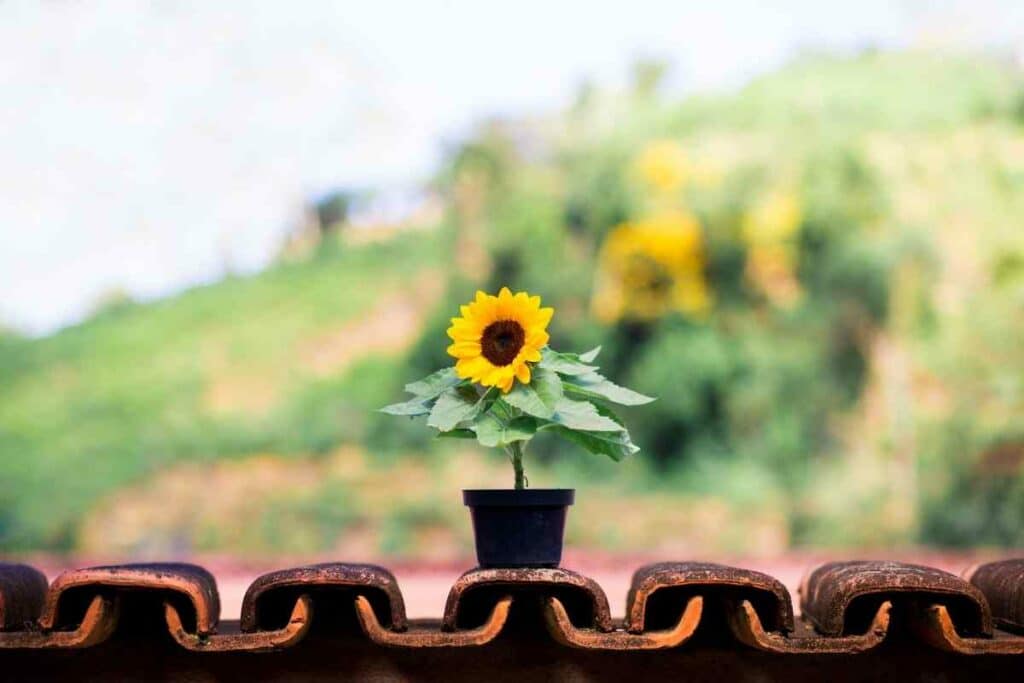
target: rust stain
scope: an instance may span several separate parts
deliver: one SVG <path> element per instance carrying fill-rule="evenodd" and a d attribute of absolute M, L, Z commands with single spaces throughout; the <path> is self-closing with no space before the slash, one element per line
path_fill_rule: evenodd
<path fill-rule="evenodd" d="M 573 625 L 563 604 L 555 597 L 548 597 L 545 602 L 545 622 L 552 637 L 560 644 L 571 647 L 598 650 L 656 650 L 673 648 L 685 643 L 695 633 L 700 622 L 703 610 L 703 598 L 699 596 L 690 597 L 677 623 L 669 629 L 648 631 L 636 634 L 620 628 L 607 633 L 595 629 L 579 628 Z"/>
<path fill-rule="evenodd" d="M 454 631 L 444 631 L 439 628 L 439 623 L 417 624 L 403 632 L 386 629 L 379 622 L 371 604 L 364 596 L 358 595 L 355 599 L 356 612 L 363 632 L 374 642 L 378 644 L 393 647 L 424 648 L 443 648 L 477 646 L 489 643 L 497 637 L 506 624 L 512 602 L 512 596 L 503 596 L 495 604 L 486 621 L 478 627 Z"/>
<path fill-rule="evenodd" d="M 266 604 L 274 593 L 286 590 L 349 592 L 358 595 L 381 597 L 387 606 L 386 622 L 391 629 L 401 631 L 408 626 L 403 597 L 393 574 L 382 567 L 366 564 L 324 563 L 309 566 L 282 570 L 266 574 L 255 580 L 244 595 L 241 614 L 241 629 L 247 633 L 259 630 L 262 622 L 266 621 L 268 608 Z"/>
<path fill-rule="evenodd" d="M 753 605 L 749 601 L 745 600 L 735 605 L 729 616 L 730 629 L 739 641 L 758 650 L 777 653 L 796 654 L 849 654 L 863 652 L 874 648 L 884 640 L 889 631 L 892 602 L 886 601 L 880 604 L 870 625 L 863 634 L 832 637 L 827 637 L 811 632 L 808 627 L 803 633 L 790 635 L 766 631 Z"/>
<path fill-rule="evenodd" d="M 940 604 L 913 611 L 911 625 L 915 633 L 921 640 L 938 649 L 965 655 L 1014 654 L 1024 654 L 1024 637 L 1016 637 L 999 634 L 990 638 L 964 637 L 959 634 L 947 607 Z"/>
<path fill-rule="evenodd" d="M 171 635 L 178 644 L 189 650 L 200 652 L 219 652 L 240 651 L 261 652 L 283 649 L 298 643 L 307 633 L 311 625 L 313 605 L 309 595 L 300 595 L 297 600 L 287 623 L 283 628 L 267 631 L 211 634 L 205 637 L 186 631 L 177 608 L 170 602 L 164 603 L 166 624 Z"/>
<path fill-rule="evenodd" d="M 685 589 L 684 593 L 700 594 L 707 598 L 714 594 L 742 595 L 771 608 L 761 617 L 770 623 L 773 629 L 789 632 L 794 629 L 794 618 L 789 592 L 779 580 L 760 572 L 704 562 L 663 562 L 643 566 L 634 573 L 627 598 L 626 629 L 633 633 L 641 633 L 646 629 L 648 607 L 653 597 L 660 592 L 665 596 L 666 589 Z"/>
<path fill-rule="evenodd" d="M 215 580 L 211 574 L 200 566 L 178 563 L 153 563 L 95 567 L 65 572 L 58 577 L 51 586 L 38 623 L 42 630 L 51 631 L 60 623 L 59 614 L 63 595 L 74 589 L 91 590 L 97 594 L 110 589 L 122 594 L 134 591 L 153 591 L 174 593 L 185 596 L 194 612 L 197 631 L 201 636 L 215 632 L 219 619 L 220 605 Z"/>
<path fill-rule="evenodd" d="M 109 639 L 116 629 L 119 615 L 119 601 L 102 595 L 94 595 L 79 625 L 73 629 L 47 632 L 36 630 L 0 633 L 0 649 L 78 649 L 96 646 Z"/>
<path fill-rule="evenodd" d="M 582 621 L 589 616 L 590 625 L 599 630 L 607 632 L 613 629 L 607 597 L 599 585 L 591 579 L 569 570 L 558 568 L 504 568 L 482 569 L 477 568 L 466 572 L 456 580 L 449 593 L 441 626 L 448 631 L 455 631 L 462 623 L 467 612 L 490 611 L 490 606 L 483 604 L 494 590 L 527 591 L 535 595 L 549 596 L 559 593 L 564 596 L 571 595 L 579 606 L 577 621 Z"/>
<path fill-rule="evenodd" d="M 848 627 L 848 613 L 855 601 L 864 602 L 889 600 L 893 602 L 945 604 L 958 611 L 958 624 L 965 633 L 987 636 L 992 635 L 993 625 L 990 608 L 982 593 L 974 586 L 956 576 L 934 568 L 892 561 L 849 561 L 827 563 L 811 570 L 806 576 L 800 587 L 802 612 L 821 633 L 831 636 L 843 635 Z"/>

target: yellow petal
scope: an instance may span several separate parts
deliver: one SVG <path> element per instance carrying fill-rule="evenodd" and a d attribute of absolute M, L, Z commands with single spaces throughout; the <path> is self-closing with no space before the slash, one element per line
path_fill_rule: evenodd
<path fill-rule="evenodd" d="M 533 362 L 539 362 L 542 357 L 541 352 L 535 347 L 529 346 L 525 346 L 518 356 L 524 361 Z"/>
<path fill-rule="evenodd" d="M 482 383 L 487 386 L 501 386 L 505 376 L 504 367 L 496 367 L 492 366 L 492 368 L 483 378 L 481 382 Z"/>
<path fill-rule="evenodd" d="M 471 379 L 478 382 L 493 367 L 487 359 L 483 356 L 479 356 L 474 358 L 469 358 L 459 359 L 456 364 L 456 372 L 460 378 Z"/>
<path fill-rule="evenodd" d="M 472 319 L 454 318 L 451 321 L 451 327 L 457 330 L 479 332 L 483 330 L 478 323 Z"/>
<path fill-rule="evenodd" d="M 473 358 L 481 355 L 481 348 L 479 343 L 474 341 L 458 341 L 447 348 L 447 353 L 452 356 L 458 358 Z"/>
<path fill-rule="evenodd" d="M 469 379 L 472 374 L 472 359 L 461 359 L 456 362 L 455 369 L 457 375 L 463 379 Z"/>
<path fill-rule="evenodd" d="M 546 332 L 542 331 L 533 331 L 526 340 L 526 346 L 537 349 L 541 348 L 547 344 L 550 338 Z"/>
<path fill-rule="evenodd" d="M 512 388 L 515 379 L 511 375 L 506 378 L 502 380 L 501 384 L 499 385 L 503 392 L 504 393 L 508 393 Z"/>
<path fill-rule="evenodd" d="M 513 297 L 510 291 L 507 287 L 502 287 L 496 300 L 495 313 L 495 319 L 502 320 L 513 319 L 515 310 Z"/>
<path fill-rule="evenodd" d="M 481 332 L 477 330 L 462 328 L 453 326 L 447 329 L 447 334 L 452 340 L 457 342 L 466 341 L 474 341 L 479 342 L 481 336 Z"/>
<path fill-rule="evenodd" d="M 479 324 L 482 328 L 494 321 L 496 319 L 495 312 L 497 301 L 495 297 L 486 296 L 482 299 L 478 299 L 470 305 L 475 324 Z"/>
<path fill-rule="evenodd" d="M 529 384 L 531 378 L 531 374 L 529 366 L 525 363 L 521 363 L 516 369 L 516 377 L 521 383 L 525 384 Z"/>

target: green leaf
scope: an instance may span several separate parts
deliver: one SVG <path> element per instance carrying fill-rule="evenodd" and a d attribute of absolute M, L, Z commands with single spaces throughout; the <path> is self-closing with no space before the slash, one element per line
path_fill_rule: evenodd
<path fill-rule="evenodd" d="M 498 418 L 490 413 L 486 413 L 477 416 L 471 427 L 480 444 L 486 447 L 497 447 L 501 441 L 504 423 Z"/>
<path fill-rule="evenodd" d="M 555 407 L 555 411 L 551 418 L 551 422 L 574 430 L 607 432 L 622 431 L 622 425 L 610 418 L 601 414 L 592 403 L 585 401 L 577 401 L 563 397 L 558 402 Z"/>
<path fill-rule="evenodd" d="M 448 389 L 440 394 L 429 415 L 427 422 L 428 426 L 434 427 L 441 432 L 447 432 L 455 428 L 460 422 L 474 418 L 481 409 L 481 402 L 475 391 L 469 386 Z"/>
<path fill-rule="evenodd" d="M 518 383 L 509 393 L 502 395 L 501 400 L 527 414 L 546 419 L 550 419 L 554 413 L 555 407 L 558 401 L 563 395 L 562 381 L 555 372 L 538 366 L 532 369 L 530 385 Z"/>
<path fill-rule="evenodd" d="M 577 431 L 556 425 L 551 425 L 550 430 L 568 440 L 582 447 L 590 453 L 606 456 L 617 462 L 639 451 L 638 447 L 633 444 L 627 431 L 623 430 L 616 432 L 585 432 Z"/>
<path fill-rule="evenodd" d="M 589 374 L 570 377 L 565 380 L 565 392 L 582 397 L 603 399 L 620 405 L 633 406 L 642 405 L 652 402 L 655 398 L 649 397 L 614 383 L 598 373 L 594 372 Z"/>
<path fill-rule="evenodd" d="M 456 375 L 454 367 L 449 367 L 437 371 L 418 381 L 405 385 L 404 390 L 420 398 L 428 399 L 437 397 L 445 391 L 458 385 L 464 381 Z"/>
<path fill-rule="evenodd" d="M 431 411 L 431 404 L 433 399 L 425 399 L 418 397 L 408 401 L 392 404 L 381 408 L 380 412 L 392 415 L 414 417 L 429 414 Z"/>
<path fill-rule="evenodd" d="M 579 355 L 579 360 L 584 363 L 590 364 L 596 359 L 602 348 L 601 346 L 598 346 L 593 349 L 584 353 Z"/>
<path fill-rule="evenodd" d="M 438 432 L 435 438 L 446 438 L 469 439 L 475 439 L 477 434 L 471 429 L 461 428 L 457 428 L 444 432 Z"/>
<path fill-rule="evenodd" d="M 581 362 L 580 357 L 574 354 L 565 354 L 554 351 L 547 347 L 542 350 L 542 359 L 540 366 L 564 375 L 578 375 L 585 374 L 596 371 L 597 367 Z"/>
<path fill-rule="evenodd" d="M 528 416 L 521 416 L 506 424 L 494 415 L 487 413 L 478 416 L 474 421 L 472 427 L 479 442 L 486 447 L 503 447 L 515 441 L 526 441 L 533 437 L 538 427 L 538 421 Z"/>
<path fill-rule="evenodd" d="M 626 428 L 624 423 L 614 412 L 611 408 L 606 405 L 599 403 L 594 403 L 595 407 L 599 414 L 617 423 L 624 432 Z"/>

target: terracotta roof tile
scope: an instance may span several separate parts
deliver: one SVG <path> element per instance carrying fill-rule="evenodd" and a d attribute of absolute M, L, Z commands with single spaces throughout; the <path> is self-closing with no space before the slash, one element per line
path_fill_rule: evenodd
<path fill-rule="evenodd" d="M 701 635 L 715 632 L 719 644 L 785 654 L 859 653 L 875 649 L 895 628 L 926 652 L 933 648 L 964 654 L 1024 654 L 1024 560 L 1009 560 L 971 568 L 962 578 L 928 567 L 892 562 L 844 562 L 827 564 L 811 570 L 800 589 L 803 616 L 795 619 L 790 594 L 779 581 L 761 572 L 707 563 L 660 563 L 640 568 L 633 577 L 624 621 L 611 618 L 605 593 L 594 580 L 566 569 L 474 569 L 463 574 L 452 587 L 441 618 L 407 620 L 399 584 L 388 570 L 373 565 L 332 563 L 281 570 L 262 576 L 249 586 L 240 621 L 220 622 L 217 582 L 204 568 L 180 563 L 94 567 L 63 573 L 48 589 L 41 573 L 24 565 L 0 563 L 0 650 L 91 649 L 118 637 L 156 638 L 152 631 L 133 632 L 142 617 L 161 628 L 185 651 L 210 652 L 288 650 L 305 641 L 313 631 L 339 643 L 367 642 L 394 648 L 471 648 L 487 645 L 507 632 L 547 638 L 557 644 L 580 650 L 633 651 L 704 647 Z"/>

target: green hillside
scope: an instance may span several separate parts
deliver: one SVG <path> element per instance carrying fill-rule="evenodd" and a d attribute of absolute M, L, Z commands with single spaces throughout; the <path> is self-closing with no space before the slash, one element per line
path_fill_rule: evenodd
<path fill-rule="evenodd" d="M 104 494 L 180 461 L 206 462 L 258 452 L 295 453 L 320 452 L 341 441 L 360 441 L 366 414 L 387 400 L 394 363 L 385 361 L 395 350 L 363 338 L 359 348 L 333 350 L 340 357 L 317 360 L 317 345 L 330 346 L 333 338 L 398 296 L 425 296 L 421 283 L 442 264 L 442 237 L 438 233 L 409 235 L 385 244 L 351 248 L 327 245 L 316 255 L 303 263 L 281 264 L 255 276 L 230 279 L 151 304 L 123 306 L 41 340 L 6 338 L 0 357 L 0 470 L 0 537 L 5 548 L 73 548 L 76 523 Z M 333 373 L 332 361 L 344 372 Z"/>
<path fill-rule="evenodd" d="M 381 420 L 373 409 L 399 398 L 401 384 L 451 360 L 444 355 L 446 320 L 476 287 L 529 289 L 556 307 L 552 342 L 565 349 L 602 345 L 612 375 L 660 401 L 626 416 L 643 453 L 620 468 L 540 441 L 535 485 L 574 483 L 589 490 L 571 524 L 573 542 L 612 549 L 670 548 L 772 552 L 797 544 L 883 545 L 906 542 L 1024 544 L 1024 227 L 1024 83 L 1020 71 L 994 58 L 922 53 L 871 53 L 854 58 L 806 57 L 735 92 L 671 100 L 645 80 L 623 93 L 586 89 L 565 111 L 538 119 L 490 121 L 452 154 L 432 184 L 445 203 L 444 224 L 361 245 L 341 237 L 303 258 L 146 304 L 120 304 L 44 339 L 0 336 L 0 549 L 166 554 L 194 550 L 452 554 L 466 550 L 459 486 L 506 483 L 501 457 L 434 442 L 415 425 Z"/>

